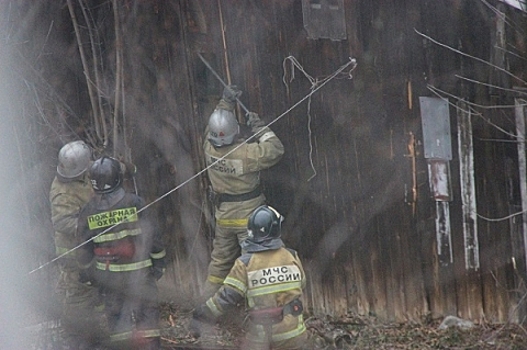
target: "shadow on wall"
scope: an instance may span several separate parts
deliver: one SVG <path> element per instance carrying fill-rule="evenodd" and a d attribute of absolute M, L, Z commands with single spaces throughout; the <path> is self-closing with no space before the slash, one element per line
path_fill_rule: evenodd
<path fill-rule="evenodd" d="M 342 249 L 351 250 L 359 249 L 363 252 L 369 245 L 371 240 L 378 236 L 373 220 L 398 203 L 404 203 L 404 190 L 401 176 L 402 166 L 393 161 L 370 168 L 372 175 L 359 191 L 355 188 L 348 188 L 343 179 L 338 177 L 338 172 L 333 171 L 320 175 L 323 181 L 302 182 L 295 178 L 282 177 L 278 183 L 272 185 L 280 189 L 275 191 L 279 196 L 274 195 L 269 201 L 277 203 L 277 208 L 285 217 L 283 229 L 283 238 L 286 245 L 297 250 L 304 259 L 310 263 L 308 268 L 312 277 L 320 278 L 339 257 L 339 253 Z M 326 182 L 333 183 L 332 192 L 327 194 Z M 384 167 L 382 171 L 374 170 Z"/>
<path fill-rule="evenodd" d="M 154 123 L 145 122 L 144 127 L 139 128 L 135 138 L 140 141 L 146 147 L 135 147 L 136 158 L 145 162 L 137 165 L 143 173 L 138 174 L 138 179 L 143 191 L 151 194 L 152 198 L 148 198 L 147 203 L 157 202 L 148 209 L 156 212 L 152 215 L 157 219 L 159 228 L 163 230 L 167 248 L 168 266 L 165 277 L 160 281 L 161 292 L 168 298 L 173 300 L 176 295 L 184 301 L 200 294 L 199 286 L 205 274 L 209 259 L 208 243 L 204 234 L 202 214 L 202 201 L 203 195 L 200 191 L 200 176 L 196 177 L 195 164 L 191 152 L 190 140 L 177 120 L 168 118 L 161 118 L 162 122 Z M 139 115 L 148 112 L 147 108 L 137 105 L 134 111 Z"/>

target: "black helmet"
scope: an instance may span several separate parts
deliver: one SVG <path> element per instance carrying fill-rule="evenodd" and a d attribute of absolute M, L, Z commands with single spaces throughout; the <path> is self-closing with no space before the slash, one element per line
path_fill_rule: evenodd
<path fill-rule="evenodd" d="M 275 209 L 267 205 L 263 205 L 254 210 L 248 219 L 248 240 L 257 243 L 261 243 L 265 241 L 281 237 L 281 224 L 284 218 Z"/>
<path fill-rule="evenodd" d="M 98 193 L 108 193 L 113 191 L 121 184 L 122 180 L 122 176 L 121 167 L 119 161 L 110 157 L 104 156 L 96 160 L 91 166 L 89 175 L 91 180 L 92 188 Z"/>

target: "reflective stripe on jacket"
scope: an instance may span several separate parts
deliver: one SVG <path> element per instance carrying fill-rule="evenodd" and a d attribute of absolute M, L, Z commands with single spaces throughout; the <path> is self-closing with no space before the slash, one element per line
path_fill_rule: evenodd
<path fill-rule="evenodd" d="M 205 131 L 204 141 L 202 146 L 205 156 L 205 162 L 208 168 L 207 172 L 213 191 L 218 194 L 238 195 L 251 192 L 260 187 L 260 171 L 271 167 L 278 163 L 284 154 L 284 147 L 281 141 L 269 127 L 264 127 L 252 141 L 243 143 L 243 139 L 237 140 L 231 145 L 218 148 L 214 147 L 208 140 L 208 126 Z M 253 210 L 265 202 L 265 196 L 262 194 L 255 198 L 240 202 L 223 202 L 215 212 L 217 225 L 227 227 L 246 227 L 246 222 L 238 221 L 246 219 Z M 234 111 L 234 105 L 221 99 L 216 108 Z"/>
<path fill-rule="evenodd" d="M 284 147 L 280 140 L 269 127 L 262 132 L 266 135 L 265 141 L 240 144 L 239 142 L 232 145 L 219 148 L 215 148 L 207 139 L 204 143 L 203 147 L 206 158 L 207 171 L 212 187 L 216 193 L 237 194 L 250 192 L 256 189 L 260 184 L 260 178 L 259 171 L 270 168 L 277 163 L 282 157 L 284 153 Z"/>
<path fill-rule="evenodd" d="M 145 212 L 138 212 L 143 206 L 143 200 L 138 196 L 132 193 L 124 193 L 116 203 L 105 201 L 105 195 L 96 194 L 81 212 L 79 220 L 79 235 L 85 240 L 93 240 L 84 247 L 96 259 L 96 269 L 105 270 L 116 272 L 124 272 L 147 268 L 153 265 L 153 259 L 162 259 L 166 256 L 160 233 L 155 228 Z"/>
<path fill-rule="evenodd" d="M 270 308 L 282 307 L 302 296 L 302 291 L 306 284 L 305 274 L 300 259 L 295 251 L 283 247 L 278 249 L 252 253 L 247 253 L 238 258 L 226 279 L 222 288 L 205 303 L 213 315 L 217 317 L 223 314 L 234 305 L 246 298 L 248 311 Z M 302 316 L 294 316 L 289 314 L 284 316 L 283 321 L 272 326 L 272 341 L 286 340 L 297 336 L 306 331 Z M 264 332 L 264 328 L 255 325 L 249 329 L 247 339 L 255 339 L 261 337 Z"/>

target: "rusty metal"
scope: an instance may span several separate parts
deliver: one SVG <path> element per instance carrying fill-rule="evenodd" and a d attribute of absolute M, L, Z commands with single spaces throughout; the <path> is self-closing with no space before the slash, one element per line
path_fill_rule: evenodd
<path fill-rule="evenodd" d="M 430 191 L 434 200 L 437 201 L 451 201 L 450 171 L 449 162 L 445 160 L 437 159 L 430 159 L 427 161 L 428 165 L 430 188 Z"/>

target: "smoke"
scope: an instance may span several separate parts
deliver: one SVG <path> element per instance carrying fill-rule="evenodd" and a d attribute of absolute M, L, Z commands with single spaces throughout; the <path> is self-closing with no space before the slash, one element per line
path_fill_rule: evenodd
<path fill-rule="evenodd" d="M 0 305 L 2 305 L 0 313 L 0 348 L 5 349 L 19 349 L 24 348 L 22 339 L 21 328 L 30 306 L 24 296 L 26 291 L 29 287 L 27 277 L 27 270 L 23 263 L 28 255 L 21 238 L 25 235 L 23 231 L 23 216 L 20 210 L 18 197 L 16 191 L 19 175 L 18 153 L 16 135 L 13 131 L 17 126 L 17 117 L 13 104 L 13 80 L 11 75 L 9 51 L 5 41 L 0 40 L 0 81 L 2 85 L 0 92 L 0 192 L 2 195 L 0 221 L 1 242 L 0 247 L 0 253 L 2 264 L 0 271 L 1 286 L 0 291 Z"/>

